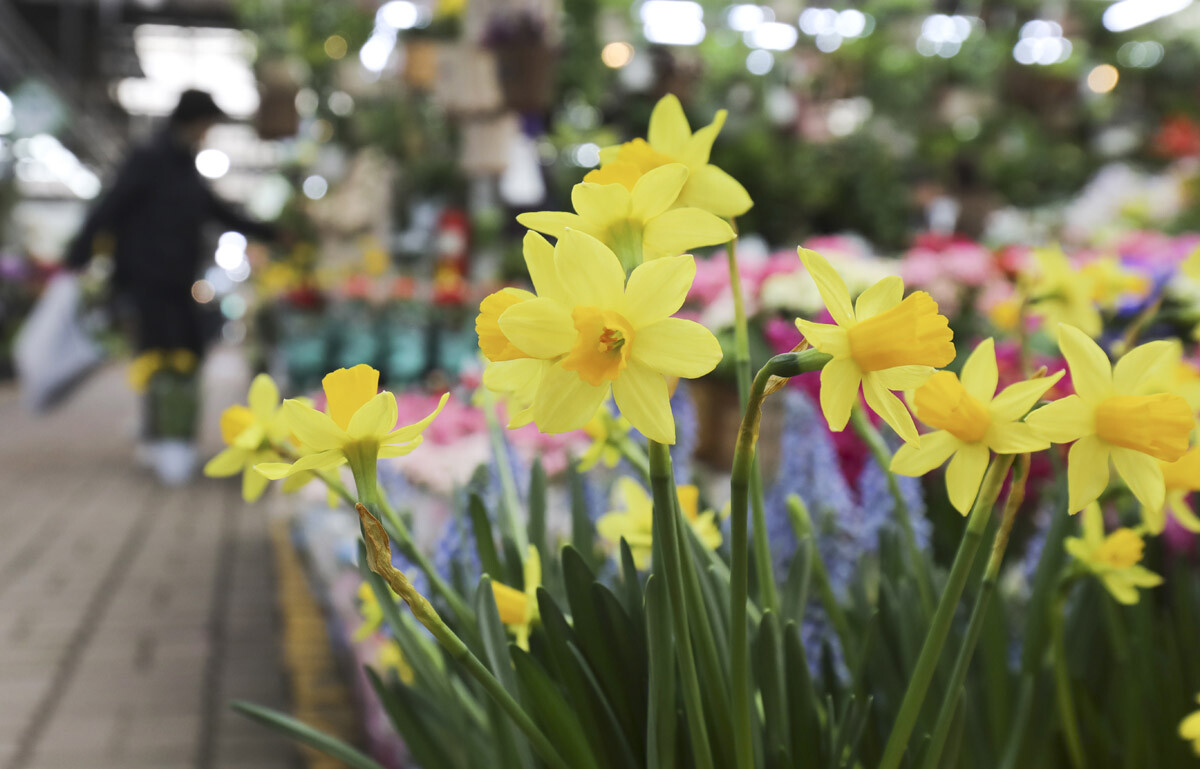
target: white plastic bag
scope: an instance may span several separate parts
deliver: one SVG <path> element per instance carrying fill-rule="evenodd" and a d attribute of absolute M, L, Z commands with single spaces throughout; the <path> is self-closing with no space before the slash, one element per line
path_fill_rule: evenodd
<path fill-rule="evenodd" d="M 14 357 L 24 403 L 30 410 L 41 411 L 52 406 L 103 360 L 103 352 L 82 327 L 79 316 L 81 290 L 78 277 L 69 273 L 61 273 L 52 278 L 16 337 L 14 348 Z"/>

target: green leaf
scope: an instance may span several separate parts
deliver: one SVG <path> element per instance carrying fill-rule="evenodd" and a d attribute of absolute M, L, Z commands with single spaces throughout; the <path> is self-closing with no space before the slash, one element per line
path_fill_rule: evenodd
<path fill-rule="evenodd" d="M 480 581 L 475 596 L 475 606 L 488 667 L 508 692 L 516 699 L 521 695 L 518 682 L 507 653 L 508 640 L 506 631 L 500 620 L 491 582 L 485 575 Z M 526 738 L 517 731 L 509 718 L 497 708 L 493 708 L 493 730 L 496 736 L 498 752 L 504 758 L 503 765 L 517 767 L 535 767 L 530 746 Z"/>
<path fill-rule="evenodd" d="M 801 638 L 798 623 L 788 622 L 783 631 L 784 660 L 788 723 L 787 732 L 791 741 L 791 755 L 794 767 L 807 769 L 810 757 L 816 764 L 820 759 L 821 734 L 817 695 L 814 689 L 808 662 Z"/>
<path fill-rule="evenodd" d="M 547 509 L 546 492 L 547 480 L 545 470 L 539 457 L 534 461 L 531 471 L 528 497 L 529 517 L 527 528 L 529 541 L 537 548 L 544 561 L 549 553 L 546 537 L 546 513 Z"/>
<path fill-rule="evenodd" d="M 674 650 L 665 581 L 652 574 L 645 584 L 646 603 L 645 608 L 649 656 L 649 705 L 647 723 L 648 769 L 673 769 L 676 765 L 676 728 L 677 724 Z"/>
<path fill-rule="evenodd" d="M 528 654 L 514 645 L 510 645 L 509 650 L 527 700 L 531 705 L 549 738 L 560 750 L 567 764 L 578 769 L 598 769 L 593 752 L 578 718 L 542 666 Z"/>
<path fill-rule="evenodd" d="M 383 767 L 368 756 L 342 741 L 317 730 L 290 716 L 272 709 L 242 701 L 236 701 L 230 704 L 234 710 L 259 723 L 274 729 L 301 743 L 342 762 L 352 769 L 383 769 Z"/>
<path fill-rule="evenodd" d="M 786 723 L 787 705 L 783 686 L 785 675 L 778 617 L 773 611 L 766 610 L 752 647 L 754 671 L 756 676 L 764 716 L 763 743 L 764 755 L 771 756 L 788 748 Z"/>
<path fill-rule="evenodd" d="M 367 678 L 397 731 L 415 760 L 422 766 L 431 769 L 468 768 L 468 756 L 464 752 L 462 739 L 456 740 L 445 739 L 444 726 L 441 722 L 441 713 L 437 706 L 420 695 L 416 690 L 400 685 L 389 687 L 372 668 L 366 667 Z"/>
<path fill-rule="evenodd" d="M 476 549 L 483 572 L 496 578 L 502 578 L 506 575 L 502 569 L 490 521 L 482 498 L 477 494 L 471 493 L 468 502 L 468 508 Z"/>
<path fill-rule="evenodd" d="M 577 462 L 573 461 L 568 465 L 567 473 L 570 491 L 572 531 L 571 543 L 589 567 L 594 568 L 599 565 L 596 553 L 594 523 L 588 515 L 586 498 L 583 485 L 583 477 L 578 468 Z"/>

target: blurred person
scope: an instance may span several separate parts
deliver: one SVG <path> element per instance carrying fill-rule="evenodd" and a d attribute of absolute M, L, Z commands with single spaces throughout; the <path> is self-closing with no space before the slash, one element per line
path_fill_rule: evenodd
<path fill-rule="evenodd" d="M 250 238 L 273 241 L 278 235 L 274 226 L 247 218 L 213 192 L 197 170 L 195 159 L 211 126 L 228 118 L 206 91 L 185 90 L 165 124 L 148 143 L 131 151 L 110 187 L 89 214 L 68 249 L 65 262 L 73 271 L 85 268 L 93 255 L 93 241 L 102 234 L 112 238 L 114 266 L 112 281 L 114 298 L 134 315 L 135 345 L 139 353 L 189 351 L 194 357 L 191 392 L 196 393 L 195 380 L 206 342 L 204 318 L 192 295 L 192 288 L 209 256 L 203 248 L 202 230 L 207 223 L 217 222 Z M 161 412 L 153 386 L 147 392 L 138 458 L 150 464 L 167 483 L 186 483 L 195 468 L 195 448 L 189 439 L 156 440 L 153 424 Z M 194 435 L 197 410 L 193 401 L 190 413 L 181 413 L 187 435 Z"/>

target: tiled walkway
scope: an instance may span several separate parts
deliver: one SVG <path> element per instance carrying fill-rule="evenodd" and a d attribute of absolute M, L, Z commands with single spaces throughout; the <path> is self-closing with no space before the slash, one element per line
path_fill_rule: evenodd
<path fill-rule="evenodd" d="M 24 414 L 11 388 L 0 388 L 0 769 L 277 769 L 296 766 L 296 754 L 288 743 L 227 709 L 230 699 L 246 699 L 277 707 L 284 705 L 272 563 L 264 509 L 244 506 L 235 483 L 201 479 L 186 489 L 165 489 L 132 463 L 135 399 L 124 384 L 124 370 L 116 365 L 99 373 L 59 410 L 40 420 Z M 210 360 L 205 377 L 204 457 L 217 449 L 215 426 L 220 409 L 244 394 L 245 376 L 232 352 Z"/>

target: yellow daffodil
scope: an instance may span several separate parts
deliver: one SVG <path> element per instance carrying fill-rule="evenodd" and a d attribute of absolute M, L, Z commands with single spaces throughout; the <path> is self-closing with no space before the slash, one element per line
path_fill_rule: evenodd
<path fill-rule="evenodd" d="M 267 374 L 258 374 L 253 381 L 248 393 L 248 406 L 239 404 L 231 406 L 222 413 L 220 420 L 220 431 L 227 448 L 210 460 L 204 467 L 204 475 L 211 477 L 228 477 L 241 472 L 243 481 L 242 491 L 245 501 L 252 502 L 261 497 L 269 482 L 267 478 L 254 471 L 255 465 L 278 462 L 282 459 L 273 447 L 285 439 L 287 432 L 280 418 L 280 398 L 277 386 Z"/>
<path fill-rule="evenodd" d="M 359 602 L 359 611 L 363 621 L 355 630 L 352 637 L 354 641 L 359 642 L 365 640 L 381 628 L 384 619 L 383 610 L 374 591 L 368 583 L 364 582 L 358 588 L 357 595 Z"/>
<path fill-rule="evenodd" d="M 744 187 L 730 175 L 709 162 L 712 145 L 724 124 L 727 114 L 725 110 L 718 111 L 711 124 L 693 133 L 677 97 L 669 93 L 657 103 L 650 117 L 647 140 L 639 138 L 621 145 L 606 148 L 601 151 L 602 166 L 586 175 L 585 182 L 604 185 L 617 183 L 632 191 L 640 178 L 652 170 L 672 163 L 683 163 L 690 173 L 674 205 L 699 208 L 721 217 L 728 218 L 744 214 L 753 204 Z"/>
<path fill-rule="evenodd" d="M 356 472 L 367 471 L 373 475 L 376 458 L 405 456 L 421 444 L 423 432 L 445 405 L 450 394 L 443 395 L 434 411 L 417 423 L 396 429 L 397 409 L 394 395 L 388 391 L 378 392 L 379 371 L 361 363 L 350 369 L 339 369 L 323 377 L 323 387 L 327 401 L 328 414 L 298 400 L 290 399 L 283 403 L 283 420 L 296 437 L 310 452 L 293 463 L 267 463 L 258 465 L 257 470 L 268 478 L 279 479 L 307 471 L 322 471 L 349 462 Z"/>
<path fill-rule="evenodd" d="M 582 428 L 592 442 L 580 459 L 579 470 L 588 471 L 602 461 L 607 468 L 615 468 L 621 457 L 620 451 L 614 444 L 614 438 L 623 438 L 633 427 L 625 417 L 613 414 L 606 408 L 600 408 L 589 422 Z"/>
<path fill-rule="evenodd" d="M 1175 462 L 1188 450 L 1189 434 L 1195 422 L 1191 409 L 1181 396 L 1168 393 L 1143 394 L 1143 382 L 1152 380 L 1161 365 L 1170 359 L 1172 349 L 1169 342 L 1155 341 L 1135 347 L 1112 366 L 1105 352 L 1080 329 L 1064 324 L 1059 326 L 1059 347 L 1067 361 L 1076 393 L 1035 410 L 1026 420 L 1038 435 L 1054 443 L 1074 442 L 1068 456 L 1069 513 L 1076 513 L 1098 498 L 1108 485 L 1110 457 L 1118 473 L 1144 507 L 1157 510 L 1163 507 L 1165 490 L 1160 462 Z"/>
<path fill-rule="evenodd" d="M 1029 310 L 1032 315 L 1042 317 L 1052 329 L 1056 323 L 1066 323 L 1081 329 L 1090 336 L 1096 336 L 1101 332 L 1102 322 L 1089 282 L 1084 280 L 1061 248 L 1056 247 L 1033 249 L 1033 280 L 1029 290 L 1030 294 Z"/>
<path fill-rule="evenodd" d="M 601 184 L 586 182 L 575 185 L 572 191 L 572 203 L 576 212 L 532 212 L 518 215 L 518 222 L 532 229 L 559 239 L 569 229 L 579 230 L 595 237 L 617 254 L 627 272 L 643 262 L 664 256 L 678 255 L 699 247 L 716 245 L 730 241 L 736 235 L 726 221 L 704 209 L 693 207 L 673 207 L 689 176 L 688 167 L 680 163 L 671 163 L 646 172 L 638 179 L 631 190 L 619 183 Z"/>
<path fill-rule="evenodd" d="M 1100 506 L 1094 502 L 1088 505 L 1083 516 L 1083 537 L 1070 537 L 1065 540 L 1065 548 L 1085 569 L 1095 575 L 1118 602 L 1128 605 L 1136 604 L 1138 600 L 1137 588 L 1148 588 L 1162 584 L 1162 577 L 1139 565 L 1143 557 L 1144 543 L 1142 537 L 1130 528 L 1120 528 L 1106 535 Z"/>
<path fill-rule="evenodd" d="M 1060 247 L 1034 249 L 1034 279 L 1032 283 L 1030 309 L 1031 314 L 1043 317 L 1050 327 L 1061 322 L 1076 326 L 1090 336 L 1098 336 L 1103 328 L 1099 307 L 1112 308 L 1123 298 L 1128 296 L 1143 297 L 1150 291 L 1151 283 L 1145 276 L 1125 268 L 1116 256 L 1097 258 L 1079 267 L 1074 265 Z"/>
<path fill-rule="evenodd" d="M 963 516 L 969 513 L 986 470 L 991 451 L 1001 454 L 1025 453 L 1047 449 L 1050 443 L 1033 434 L 1032 428 L 1020 420 L 1062 376 L 1063 372 L 1013 384 L 996 396 L 998 373 L 993 340 L 989 338 L 978 345 L 963 367 L 961 379 L 950 371 L 938 371 L 915 392 L 914 400 L 917 418 L 937 431 L 923 435 L 919 448 L 909 444 L 902 445 L 891 462 L 891 472 L 908 476 L 923 475 L 952 457 L 946 472 L 946 483 L 951 503 Z"/>
<path fill-rule="evenodd" d="M 711 372 L 722 356 L 717 339 L 699 323 L 671 317 L 681 307 L 696 272 L 691 256 L 663 257 L 636 267 L 627 281 L 619 260 L 607 246 L 577 230 L 567 231 L 553 249 L 551 260 L 540 245 L 530 250 L 527 237 L 526 257 L 538 296 L 520 296 L 494 318 L 502 336 L 514 353 L 489 334 L 480 333 L 481 348 L 491 363 L 483 381 L 489 388 L 515 395 L 536 387 L 531 403 L 533 420 L 544 433 L 561 433 L 584 427 L 611 392 L 621 413 L 646 437 L 662 443 L 674 443 L 675 431 L 669 400 L 667 376 L 695 378 Z M 514 362 L 502 359 L 516 353 L 544 362 L 540 368 L 533 363 L 519 370 L 509 365 L 489 376 L 494 367 Z M 481 306 L 481 324 L 491 324 L 489 309 Z"/>
<path fill-rule="evenodd" d="M 920 439 L 907 408 L 891 391 L 912 390 L 922 385 L 933 375 L 934 369 L 949 364 L 956 355 L 947 319 L 938 313 L 937 303 L 925 292 L 916 292 L 903 298 L 903 280 L 893 276 L 882 279 L 863 292 L 852 306 L 847 285 L 824 257 L 814 251 L 799 248 L 800 259 L 815 282 L 823 300 L 836 325 L 796 320 L 797 327 L 813 347 L 832 356 L 821 372 L 820 405 L 831 430 L 844 430 L 861 386 L 868 405 L 907 443 L 919 444 Z"/>
<path fill-rule="evenodd" d="M 540 557 L 536 548 L 530 544 L 523 568 L 524 590 L 519 590 L 495 581 L 492 582 L 493 592 L 501 622 L 514 634 L 518 646 L 526 651 L 529 647 L 529 639 L 533 624 L 539 620 L 539 612 L 537 600 L 537 590 L 541 585 L 541 570 Z"/>
<path fill-rule="evenodd" d="M 150 381 L 159 370 L 171 370 L 185 374 L 193 371 L 198 363 L 195 353 L 187 349 L 179 348 L 171 350 L 152 349 L 141 353 L 131 362 L 128 372 L 129 384 L 136 393 L 144 393 L 148 389 Z"/>
<path fill-rule="evenodd" d="M 1191 743 L 1192 749 L 1197 756 L 1200 756 L 1200 708 L 1190 714 L 1181 721 L 1178 728 L 1178 732 L 1181 738 Z M 1200 705 L 1200 695 L 1197 695 L 1196 702 Z"/>
<path fill-rule="evenodd" d="M 1079 276 L 1090 292 L 1093 301 L 1106 308 L 1115 307 L 1121 299 L 1129 297 L 1140 298 L 1144 297 L 1151 291 L 1152 283 L 1147 276 L 1125 267 L 1116 255 L 1097 258 L 1084 264 L 1079 271 Z"/>
<path fill-rule="evenodd" d="M 646 570 L 650 565 L 652 552 L 653 502 L 646 490 L 636 481 L 626 476 L 618 481 L 617 491 L 625 510 L 608 512 L 597 521 L 597 529 L 601 536 L 615 547 L 624 539 L 629 546 L 638 570 Z M 699 512 L 699 492 L 697 487 L 692 485 L 679 485 L 677 491 L 681 512 L 701 542 L 712 551 L 718 548 L 723 540 L 714 511 Z"/>
<path fill-rule="evenodd" d="M 391 670 L 395 671 L 400 681 L 407 686 L 411 686 L 415 680 L 415 676 L 411 667 L 407 662 L 399 646 L 395 641 L 390 640 L 380 646 L 376 663 L 377 667 L 381 670 Z"/>
<path fill-rule="evenodd" d="M 1163 476 L 1165 492 L 1164 507 L 1154 510 L 1143 506 L 1143 517 L 1148 533 L 1156 535 L 1163 531 L 1166 521 L 1166 513 L 1170 512 L 1177 522 L 1186 529 L 1195 533 L 1200 533 L 1200 519 L 1188 503 L 1189 494 L 1200 491 L 1200 445 L 1192 448 L 1179 459 L 1173 462 L 1159 462 Z"/>

